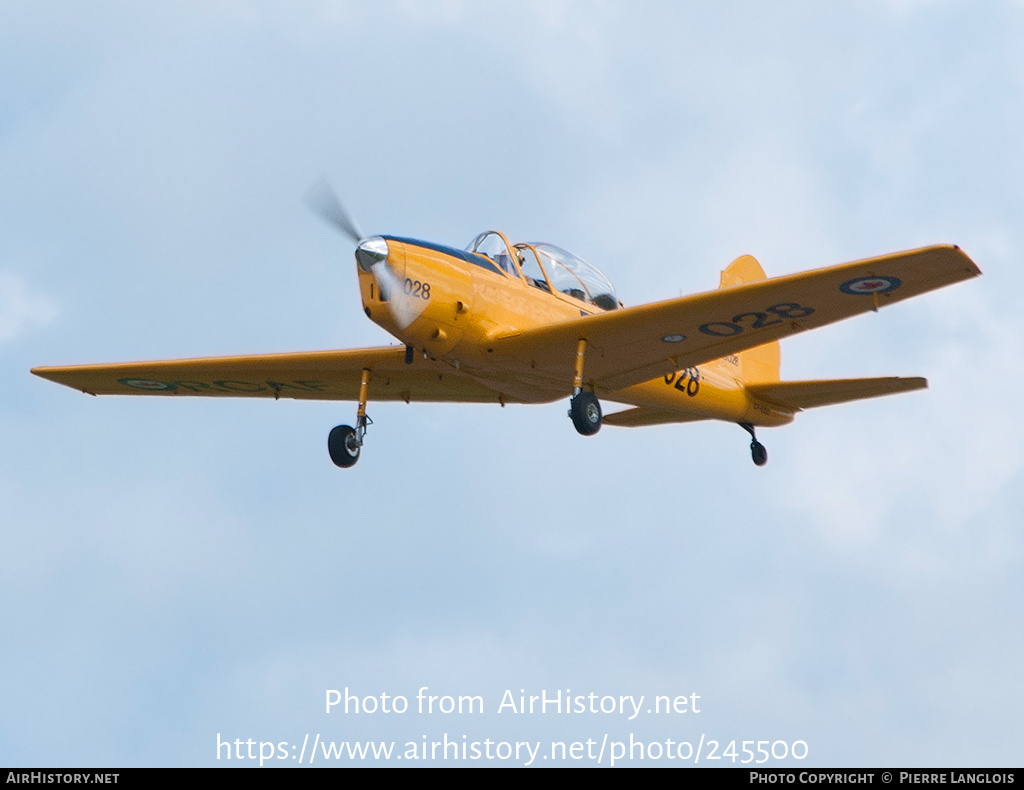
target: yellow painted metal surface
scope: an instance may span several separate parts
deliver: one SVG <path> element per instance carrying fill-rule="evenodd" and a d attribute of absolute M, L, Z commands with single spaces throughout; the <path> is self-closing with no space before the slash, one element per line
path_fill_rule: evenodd
<path fill-rule="evenodd" d="M 719 290 L 641 306 L 607 310 L 556 290 L 543 290 L 534 280 L 502 270 L 489 259 L 424 243 L 388 238 L 391 293 L 382 293 L 381 279 L 369 271 L 358 270 L 363 312 L 400 341 L 402 346 L 351 350 L 37 368 L 35 375 L 93 394 L 358 400 L 363 369 L 369 369 L 368 400 L 467 402 L 546 402 L 570 396 L 575 380 L 602 399 L 633 407 L 605 418 L 610 425 L 634 426 L 713 419 L 767 426 L 786 424 L 799 409 L 921 388 L 924 379 L 871 379 L 817 382 L 779 382 L 779 340 L 981 274 L 971 259 L 955 246 L 936 246 L 770 279 L 750 255 L 737 259 L 723 273 Z"/>

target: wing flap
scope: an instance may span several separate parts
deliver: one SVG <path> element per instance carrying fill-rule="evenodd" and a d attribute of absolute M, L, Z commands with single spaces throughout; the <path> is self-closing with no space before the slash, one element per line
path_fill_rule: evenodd
<path fill-rule="evenodd" d="M 362 370 L 371 369 L 370 400 L 396 400 L 430 402 L 498 402 L 499 394 L 439 362 L 415 357 L 412 364 L 406 365 L 404 346 L 365 349 L 204 358 L 128 363 L 35 368 L 31 372 L 41 377 L 93 395 L 103 394 L 218 397 L 290 398 L 317 400 L 358 400 Z"/>
<path fill-rule="evenodd" d="M 494 341 L 494 351 L 513 358 L 520 366 L 536 373 L 543 370 L 557 382 L 570 378 L 578 340 L 587 339 L 585 379 L 599 390 L 614 391 L 673 371 L 700 364 L 906 299 L 981 274 L 969 257 L 955 246 L 940 245 L 754 282 L 749 282 L 687 297 L 603 313 L 517 333 Z"/>
<path fill-rule="evenodd" d="M 834 380 L 791 381 L 747 386 L 747 390 L 755 397 L 792 411 L 917 390 L 928 387 L 926 379 L 918 377 L 884 377 Z"/>

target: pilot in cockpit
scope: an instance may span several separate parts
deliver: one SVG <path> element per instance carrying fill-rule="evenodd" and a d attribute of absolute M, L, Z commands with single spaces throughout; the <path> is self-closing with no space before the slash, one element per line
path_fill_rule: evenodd
<path fill-rule="evenodd" d="M 498 267 L 511 276 L 518 277 L 518 272 L 510 257 L 506 251 L 499 251 L 494 256 L 494 260 Z"/>

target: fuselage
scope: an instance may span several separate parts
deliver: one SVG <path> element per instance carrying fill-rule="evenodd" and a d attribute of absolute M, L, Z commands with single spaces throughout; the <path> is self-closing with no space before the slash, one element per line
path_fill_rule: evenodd
<path fill-rule="evenodd" d="M 417 352 L 446 363 L 503 394 L 503 401 L 535 403 L 555 401 L 572 393 L 574 359 L 565 360 L 565 376 L 531 369 L 528 362 L 496 355 L 491 350 L 494 340 L 535 328 L 601 313 L 621 306 L 613 295 L 591 293 L 602 288 L 581 272 L 579 287 L 563 273 L 552 271 L 557 264 L 545 250 L 549 245 L 511 245 L 498 233 L 508 253 L 488 255 L 406 238 L 382 237 L 386 243 L 388 279 L 382 283 L 379 271 L 362 264 L 357 267 L 363 310 L 369 318 Z M 742 354 L 677 371 L 637 385 L 610 391 L 591 386 L 603 400 L 681 412 L 688 419 L 718 419 L 767 426 L 789 423 L 793 414 L 752 398 L 744 386 Z M 535 262 L 540 262 L 542 276 L 530 277 Z"/>

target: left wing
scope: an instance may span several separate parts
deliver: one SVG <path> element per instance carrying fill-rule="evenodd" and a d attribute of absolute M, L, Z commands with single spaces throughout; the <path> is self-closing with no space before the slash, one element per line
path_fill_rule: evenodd
<path fill-rule="evenodd" d="M 558 382 L 570 381 L 578 340 L 587 340 L 584 379 L 601 391 L 614 391 L 676 370 L 700 364 L 906 299 L 980 274 L 978 267 L 956 246 L 943 245 L 867 259 L 808 272 L 741 284 L 687 297 L 608 312 L 502 336 L 492 341 L 495 357 L 506 354 L 523 370 L 546 374 Z"/>
<path fill-rule="evenodd" d="M 486 402 L 513 401 L 459 373 L 448 365 L 416 356 L 411 364 L 405 364 L 405 347 L 383 347 L 364 349 L 208 358 L 129 363 L 35 368 L 32 373 L 52 381 L 92 394 L 286 398 L 321 400 L 358 400 L 362 370 L 371 369 L 369 390 L 372 401 Z"/>

